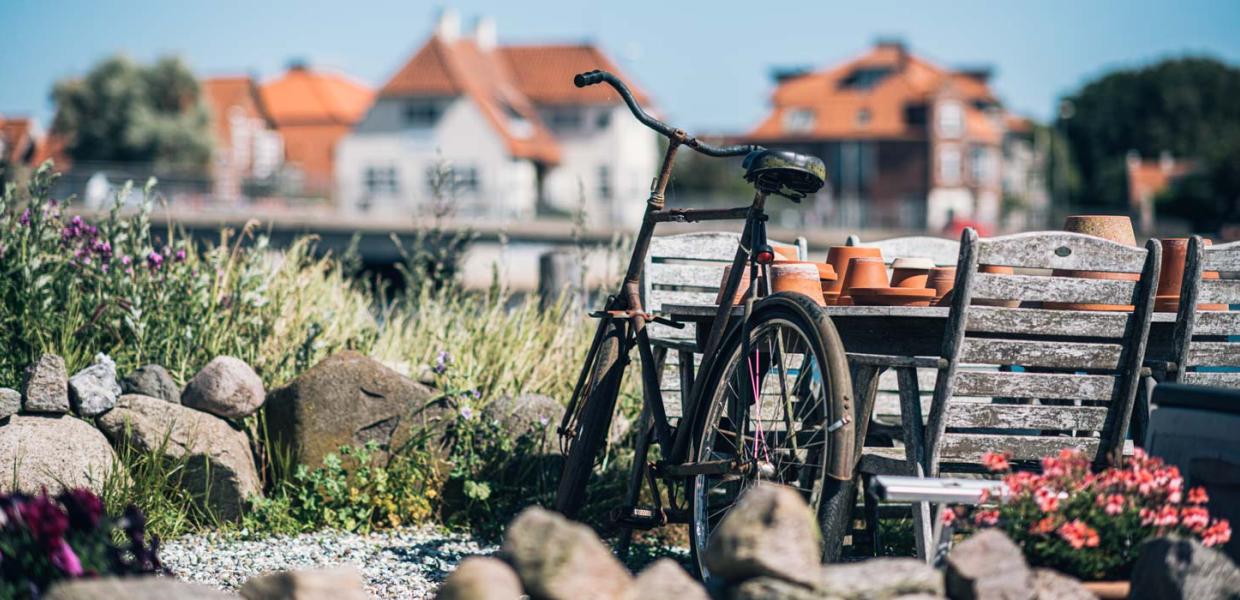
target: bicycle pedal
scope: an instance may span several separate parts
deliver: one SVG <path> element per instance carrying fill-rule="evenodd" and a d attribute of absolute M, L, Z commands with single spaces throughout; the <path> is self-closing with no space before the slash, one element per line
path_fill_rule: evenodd
<path fill-rule="evenodd" d="M 615 515 L 614 520 L 616 524 L 636 529 L 653 529 L 667 524 L 667 518 L 662 511 L 644 507 L 635 507 L 629 510 L 618 510 L 619 515 Z"/>

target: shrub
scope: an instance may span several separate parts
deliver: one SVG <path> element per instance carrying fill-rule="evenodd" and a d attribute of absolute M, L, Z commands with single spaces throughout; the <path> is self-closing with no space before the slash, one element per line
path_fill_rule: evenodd
<path fill-rule="evenodd" d="M 999 527 L 1020 546 L 1031 564 L 1053 568 L 1087 580 L 1127 579 L 1142 542 L 1150 538 L 1174 533 L 1199 538 L 1206 547 L 1226 543 L 1232 534 L 1226 519 L 1211 519 L 1205 505 L 1209 501 L 1203 487 L 1186 490 L 1178 469 L 1138 450 L 1120 466 L 1092 473 L 1088 457 L 1076 450 L 1064 450 L 1058 455 L 1041 459 L 1041 473 L 1011 472 L 1006 454 L 988 453 L 983 460 L 993 472 L 1003 472 L 1004 495 L 995 504 L 981 506 L 969 512 L 961 508 L 945 511 L 946 519 L 953 521 L 963 518 L 964 527 Z"/>
<path fill-rule="evenodd" d="M 164 571 L 157 555 L 159 540 L 155 535 L 147 543 L 143 513 L 134 507 L 128 507 L 120 518 L 110 518 L 105 514 L 102 500 L 88 490 L 80 489 L 66 492 L 53 498 L 44 493 L 36 496 L 16 495 L 0 496 L 0 598 L 37 597 L 53 583 L 62 580 L 89 576 L 150 574 Z M 125 541 L 121 545 L 113 540 L 118 537 Z"/>

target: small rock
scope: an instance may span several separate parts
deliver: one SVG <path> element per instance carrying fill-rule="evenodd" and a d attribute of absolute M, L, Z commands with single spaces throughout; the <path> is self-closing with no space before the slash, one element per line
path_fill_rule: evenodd
<path fill-rule="evenodd" d="M 176 404 L 181 404 L 181 393 L 175 381 L 165 368 L 157 364 L 149 364 L 138 368 L 129 374 L 120 382 L 124 394 L 134 394 L 157 398 Z"/>
<path fill-rule="evenodd" d="M 828 597 L 846 599 L 893 598 L 909 595 L 926 594 L 932 597 L 942 596 L 944 592 L 943 575 L 938 570 L 919 560 L 908 558 L 893 558 L 889 559 L 874 559 L 859 563 L 828 565 L 822 568 L 820 579 L 814 587 Z"/>
<path fill-rule="evenodd" d="M 510 433 L 514 438 L 529 435 L 547 441 L 552 441 L 557 437 L 555 431 L 565 408 L 557 401 L 547 396 L 538 394 L 522 394 L 516 396 L 506 395 L 491 401 L 483 410 L 484 419 L 497 421 L 503 430 Z M 558 449 L 559 444 L 549 444 L 549 448 Z"/>
<path fill-rule="evenodd" d="M 812 510 L 797 491 L 784 486 L 761 484 L 746 490 L 711 535 L 706 551 L 705 563 L 712 576 L 732 583 L 756 577 L 774 577 L 808 586 L 812 585 L 821 564 L 821 551 L 819 525 Z"/>
<path fill-rule="evenodd" d="M 22 396 L 19 391 L 8 388 L 0 388 L 0 419 L 4 419 L 20 411 Z"/>
<path fill-rule="evenodd" d="M 952 549 L 947 558 L 946 573 L 946 594 L 955 600 L 1028 600 L 1034 597 L 1034 579 L 1020 549 L 1003 533 L 995 529 L 987 529 L 972 536 Z"/>
<path fill-rule="evenodd" d="M 181 399 L 185 406 L 210 413 L 224 418 L 241 419 L 254 413 L 263 403 L 266 396 L 262 381 L 254 370 L 242 360 L 229 356 L 219 356 L 214 359 L 188 382 Z"/>
<path fill-rule="evenodd" d="M 165 600 L 174 598 L 180 600 L 236 600 L 238 596 L 224 592 L 210 586 L 181 582 L 168 577 L 128 577 L 124 578 L 81 579 L 64 582 L 54 585 L 48 593 L 43 596 L 43 600 Z"/>
<path fill-rule="evenodd" d="M 86 422 L 68 415 L 13 415 L 0 430 L 0 493 L 18 490 L 30 493 L 37 493 L 46 487 L 49 493 L 57 493 L 65 487 L 71 488 L 86 487 L 99 494 L 116 463 L 116 456 L 103 434 Z"/>
<path fill-rule="evenodd" d="M 217 517 L 224 520 L 234 520 L 240 516 L 248 497 L 261 495 L 261 486 L 246 434 L 233 428 L 228 422 L 208 414 L 158 399 L 139 395 L 125 395 L 120 397 L 114 409 L 101 416 L 98 421 L 99 427 L 115 445 L 130 444 L 141 453 L 162 450 L 168 458 L 187 460 L 182 485 Z"/>
<path fill-rule="evenodd" d="M 68 379 L 64 359 L 54 354 L 44 354 L 33 364 L 26 369 L 26 378 L 23 390 L 24 400 L 24 411 L 35 413 L 65 413 L 69 412 Z"/>
<path fill-rule="evenodd" d="M 287 571 L 283 571 L 261 575 L 248 580 L 240 589 L 241 596 L 248 600 L 366 600 L 368 596 L 362 574 L 357 568 L 350 566 L 340 566 L 326 569 Z"/>
<path fill-rule="evenodd" d="M 78 415 L 85 417 L 95 417 L 111 409 L 121 393 L 121 389 L 116 380 L 116 366 L 113 360 L 104 353 L 96 354 L 93 364 L 71 377 L 68 382 L 71 404 Z"/>
<path fill-rule="evenodd" d="M 743 582 L 730 588 L 730 592 L 728 596 L 729 600 L 835 600 L 813 589 L 800 584 L 788 582 L 782 579 L 771 577 L 757 577 Z"/>
<path fill-rule="evenodd" d="M 617 600 L 625 598 L 633 582 L 632 577 L 606 546 L 598 539 L 589 527 L 568 520 L 559 515 L 537 507 L 526 508 L 509 526 L 503 546 L 503 552 L 515 569 L 528 595 L 541 600 Z"/>
<path fill-rule="evenodd" d="M 1151 539 L 1143 544 L 1132 570 L 1130 599 L 1136 600 L 1172 598 L 1211 599 L 1227 599 L 1232 600 L 1240 598 L 1240 569 L 1223 553 L 1203 545 L 1195 539 L 1169 536 Z"/>
<path fill-rule="evenodd" d="M 435 600 L 510 600 L 522 597 L 523 591 L 520 580 L 512 568 L 502 561 L 491 557 L 471 557 L 463 560 L 446 580 L 436 593 Z"/>
<path fill-rule="evenodd" d="M 1096 600 L 1097 596 L 1084 587 L 1079 580 L 1051 569 L 1039 568 L 1034 569 L 1035 597 L 1039 600 Z"/>
<path fill-rule="evenodd" d="M 663 558 L 646 567 L 636 578 L 629 597 L 633 600 L 710 600 L 709 596 L 701 584 L 672 559 Z"/>

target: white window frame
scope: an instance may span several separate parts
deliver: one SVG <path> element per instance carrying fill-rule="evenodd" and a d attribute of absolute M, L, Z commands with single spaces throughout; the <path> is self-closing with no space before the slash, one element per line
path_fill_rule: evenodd
<path fill-rule="evenodd" d="M 936 158 L 937 164 L 937 173 L 939 182 L 944 185 L 957 185 L 961 183 L 962 163 L 962 154 L 960 148 L 954 144 L 939 145 Z"/>
<path fill-rule="evenodd" d="M 964 108 L 960 102 L 953 100 L 939 102 L 936 112 L 936 125 L 939 135 L 945 137 L 957 138 L 963 136 L 965 119 Z"/>
<path fill-rule="evenodd" d="M 814 109 L 806 107 L 794 107 L 786 110 L 783 116 L 783 126 L 785 130 L 791 133 L 806 133 L 813 130 L 816 120 L 816 113 Z"/>

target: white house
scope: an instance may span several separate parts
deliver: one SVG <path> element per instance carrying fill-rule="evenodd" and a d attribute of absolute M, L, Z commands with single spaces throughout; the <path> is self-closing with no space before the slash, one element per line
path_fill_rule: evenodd
<path fill-rule="evenodd" d="M 461 36 L 455 13 L 444 12 L 431 37 L 381 89 L 368 113 L 337 146 L 335 168 L 341 209 L 359 213 L 421 214 L 443 203 L 460 216 L 507 220 L 570 212 L 584 206 L 588 221 L 629 226 L 640 220 L 645 192 L 657 168 L 657 135 L 633 120 L 617 95 L 606 86 L 578 89 L 572 83 L 573 74 L 594 69 L 616 70 L 616 66 L 593 45 L 541 45 L 497 46 L 494 25 L 482 18 L 469 36 Z"/>

